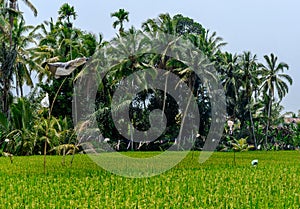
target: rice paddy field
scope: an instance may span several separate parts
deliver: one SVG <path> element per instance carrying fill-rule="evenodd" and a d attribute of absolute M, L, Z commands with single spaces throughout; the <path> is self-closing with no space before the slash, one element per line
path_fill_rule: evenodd
<path fill-rule="evenodd" d="M 299 151 L 262 152 L 246 152 L 236 153 L 236 165 L 233 164 L 233 153 L 215 153 L 203 164 L 198 163 L 199 152 L 190 153 L 182 162 L 172 169 L 160 175 L 149 178 L 129 178 L 117 176 L 99 167 L 86 155 L 76 155 L 72 167 L 69 163 L 72 156 L 67 156 L 65 165 L 62 165 L 62 156 L 47 156 L 47 170 L 45 175 L 43 165 L 43 156 L 14 157 L 11 165 L 9 158 L 0 157 L 0 208 L 40 208 L 161 208 L 244 208 L 300 208 L 300 155 Z M 134 157 L 147 157 L 158 153 L 125 153 Z M 258 159 L 259 163 L 255 168 L 251 164 L 252 159 Z"/>

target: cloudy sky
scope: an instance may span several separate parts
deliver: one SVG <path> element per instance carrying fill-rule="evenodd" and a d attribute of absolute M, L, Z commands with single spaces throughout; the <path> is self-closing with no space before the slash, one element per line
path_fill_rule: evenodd
<path fill-rule="evenodd" d="M 263 60 L 263 55 L 273 53 L 282 61 L 286 62 L 290 67 L 288 73 L 293 77 L 294 83 L 290 88 L 289 93 L 283 101 L 284 111 L 292 111 L 297 112 L 300 107 L 300 53 L 299 49 L 300 45 L 300 0 L 253 0 L 249 1 L 241 0 L 187 0 L 183 1 L 177 0 L 131 0 L 113 1 L 85 0 L 67 1 L 57 0 L 49 1 L 31 0 L 38 10 L 38 17 L 34 18 L 29 10 L 20 2 L 20 10 L 24 11 L 27 24 L 38 24 L 45 20 L 49 20 L 51 16 L 56 20 L 58 10 L 62 4 L 66 2 L 75 7 L 78 16 L 75 22 L 76 26 L 84 30 L 95 33 L 102 33 L 107 41 L 111 39 L 117 31 L 112 28 L 113 19 L 109 15 L 121 8 L 130 12 L 129 17 L 130 22 L 124 26 L 128 28 L 132 25 L 140 29 L 141 23 L 150 18 L 154 18 L 163 13 L 168 13 L 174 15 L 179 13 L 183 15 L 191 18 L 202 24 L 205 28 L 214 31 L 228 43 L 223 49 L 234 53 L 241 53 L 244 51 L 250 51 L 258 56 L 259 60 Z"/>

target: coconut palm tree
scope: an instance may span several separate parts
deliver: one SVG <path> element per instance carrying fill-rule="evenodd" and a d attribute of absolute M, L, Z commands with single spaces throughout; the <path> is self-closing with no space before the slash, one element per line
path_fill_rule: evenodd
<path fill-rule="evenodd" d="M 14 71 L 16 84 L 16 93 L 18 97 L 19 95 L 23 98 L 23 85 L 25 82 L 27 86 L 33 87 L 33 83 L 31 78 L 30 73 L 32 69 L 36 69 L 38 66 L 31 57 L 31 50 L 27 48 L 30 44 L 34 44 L 36 35 L 35 36 L 34 26 L 29 25 L 25 25 L 25 21 L 22 17 L 15 21 L 15 23 L 13 33 L 13 41 L 16 45 L 17 55 L 15 63 Z"/>
<path fill-rule="evenodd" d="M 37 69 L 38 73 L 38 77 L 40 81 L 46 77 L 49 81 L 51 77 L 50 71 L 45 68 L 47 63 L 56 62 L 58 61 L 65 62 L 80 56 L 81 49 L 84 47 L 81 44 L 80 37 L 83 33 L 79 29 L 75 29 L 69 30 L 71 29 L 65 27 L 61 21 L 54 22 L 52 18 L 50 21 L 46 21 L 36 27 L 35 31 L 40 31 L 38 35 L 38 42 L 37 46 L 33 51 L 32 56 L 35 62 L 39 63 L 43 67 Z"/>
<path fill-rule="evenodd" d="M 276 93 L 280 102 L 286 94 L 287 94 L 289 89 L 288 84 L 292 85 L 293 80 L 292 79 L 289 75 L 283 73 L 284 71 L 289 69 L 289 67 L 286 63 L 282 62 L 278 63 L 278 58 L 272 52 L 269 56 L 265 54 L 264 58 L 266 63 L 266 65 L 262 64 L 258 64 L 261 69 L 263 74 L 264 79 L 262 84 L 261 87 L 262 92 L 266 94 L 268 97 L 268 116 L 265 135 L 265 143 L 267 143 L 269 126 L 270 126 L 270 121 L 272 108 L 272 104 L 275 100 Z"/>
<path fill-rule="evenodd" d="M 111 13 L 111 17 L 113 17 L 117 18 L 117 20 L 113 22 L 113 28 L 117 28 L 115 27 L 119 26 L 119 34 L 121 35 L 124 31 L 124 21 L 130 22 L 129 21 L 128 17 L 129 13 L 129 12 L 123 9 L 119 9 L 117 12 Z"/>
<path fill-rule="evenodd" d="M 109 108 L 109 111 L 107 108 L 112 101 L 112 97 L 115 90 L 119 86 L 123 79 L 130 75 L 130 74 L 143 69 L 143 54 L 150 45 L 146 40 L 146 36 L 143 36 L 142 32 L 137 30 L 133 28 L 130 28 L 129 31 L 123 32 L 121 36 L 116 38 L 112 40 L 108 46 L 110 51 L 106 55 L 105 59 L 100 59 L 98 69 L 106 69 L 106 66 L 110 67 L 110 69 L 103 80 L 104 85 L 99 88 L 97 103 L 97 112 L 98 118 L 101 118 L 101 122 L 100 129 L 111 130 L 105 132 L 107 133 L 106 137 L 111 137 L 113 136 L 115 140 L 118 140 L 119 135 L 115 131 L 111 129 L 112 125 L 111 117 L 109 117 L 110 113 L 120 113 L 120 111 L 125 111 L 127 106 L 128 108 L 133 98 L 129 98 L 125 93 L 124 97 L 120 98 L 120 103 L 117 105 Z M 107 65 L 105 66 L 100 66 L 102 65 Z M 104 73 L 100 71 L 99 73 Z M 130 82 L 127 84 L 130 85 Z M 138 79 L 140 78 L 134 77 Z"/>
<path fill-rule="evenodd" d="M 6 40 L 4 39 L 2 43 L 0 57 L 1 68 L 2 78 L 2 82 L 3 90 L 2 99 L 3 111 L 5 115 L 8 115 L 9 105 L 9 93 L 11 89 L 11 85 L 12 79 L 14 72 L 15 63 L 17 56 L 17 43 L 13 43 L 14 39 L 13 35 L 14 25 L 16 18 L 21 16 L 21 12 L 19 11 L 18 0 L 1 0 L 0 5 L 4 6 L 1 11 L 1 19 L 3 20 L 4 18 L 8 19 L 9 25 L 10 25 L 9 30 L 9 47 L 6 46 Z M 33 12 L 36 17 L 37 11 L 30 1 L 26 0 L 22 0 Z M 0 21 L 3 22 L 1 27 L 5 29 L 7 24 L 3 24 L 8 22 Z"/>
<path fill-rule="evenodd" d="M 36 46 L 33 53 L 35 61 L 39 63 L 43 68 L 39 70 L 38 76 L 40 81 L 46 76 L 50 81 L 51 74 L 50 74 L 46 64 L 48 63 L 60 61 L 61 62 L 66 62 L 82 56 L 88 57 L 92 56 L 102 41 L 103 39 L 101 35 L 99 35 L 99 42 L 96 37 L 93 33 L 88 33 L 76 28 L 73 28 L 73 24 L 71 19 L 75 19 L 77 15 L 74 7 L 66 3 L 61 6 L 58 12 L 59 16 L 56 22 L 52 18 L 48 21 L 45 21 L 41 24 L 37 26 L 35 30 L 39 31 L 37 48 Z"/>
<path fill-rule="evenodd" d="M 238 73 L 239 65 L 238 61 L 239 57 L 238 55 L 226 52 L 223 54 L 221 54 L 221 75 L 222 83 L 224 87 L 226 93 L 227 103 L 227 114 L 235 119 L 237 102 L 239 93 L 238 94 L 239 87 L 241 83 L 240 78 Z"/>
<path fill-rule="evenodd" d="M 2 108 L 2 112 L 6 115 L 4 116 L 8 117 L 9 107 L 10 101 L 10 97 L 11 83 L 13 82 L 13 78 L 14 66 L 17 55 L 16 46 L 12 48 L 6 46 L 5 42 L 2 42 L 2 44 L 0 47 L 0 64 L 1 62 L 0 75 L 1 75 L 0 80 L 1 88 L 2 92 L 1 96 Z"/>
<path fill-rule="evenodd" d="M 10 27 L 10 25 L 8 21 L 7 22 L 6 14 L 6 10 L 4 6 L 5 6 L 4 1 L 5 0 L 0 0 L 0 30 L 3 34 L 4 36 L 9 37 Z M 4 37 L 0 37 L 1 40 Z"/>
<path fill-rule="evenodd" d="M 148 33 L 152 33 L 152 34 L 158 31 L 169 34 L 173 34 L 174 35 L 181 32 L 176 30 L 176 23 L 168 13 L 164 14 L 160 14 L 157 18 L 152 19 L 148 19 L 147 21 L 142 24 L 143 31 L 144 31 Z"/>
<path fill-rule="evenodd" d="M 57 62 L 66 62 L 81 57 L 91 57 L 100 44 L 98 42 L 97 38 L 94 34 L 88 33 L 74 27 L 66 27 L 66 24 L 72 24 L 71 16 L 77 17 L 73 7 L 70 7 L 67 3 L 59 9 L 59 16 L 57 21 L 53 21 L 53 19 L 46 21 L 37 27 L 36 30 L 39 31 L 37 47 L 33 51 L 33 55 L 34 61 L 40 64 L 41 68 L 36 68 L 38 71 L 39 81 L 42 81 L 46 77 L 48 82 L 45 84 L 41 84 L 40 87 L 45 91 L 49 93 L 50 101 L 54 98 L 56 91 L 63 81 L 62 79 L 51 79 L 54 77 L 50 72 L 48 63 Z M 55 103 L 52 114 L 54 116 L 66 116 L 68 119 L 70 127 L 73 125 L 71 121 L 72 113 L 72 102 L 76 105 L 76 102 L 72 101 L 74 87 L 73 86 L 74 78 L 79 69 L 74 70 L 71 76 L 67 76 L 67 80 L 63 85 L 61 89 L 62 94 L 59 95 Z M 100 36 L 100 41 L 102 41 L 102 37 Z M 61 108 L 55 108 L 59 106 Z"/>
<path fill-rule="evenodd" d="M 61 44 L 65 46 L 65 55 L 66 57 L 69 53 L 70 54 L 70 58 L 66 60 L 72 60 L 73 58 L 73 47 L 74 41 L 73 43 L 72 40 L 76 40 L 81 32 L 80 30 L 76 29 L 76 30 L 71 27 L 73 27 L 73 23 L 70 20 L 70 18 L 74 18 L 72 19 L 75 20 L 77 16 L 76 12 L 73 6 L 71 6 L 67 3 L 66 3 L 62 5 L 59 10 L 58 13 L 59 14 L 58 21 L 62 22 L 65 27 L 61 27 L 60 29 L 61 33 L 62 31 L 61 36 L 62 34 L 60 42 L 62 42 Z M 63 20 L 66 20 L 66 22 L 63 22 Z M 79 42 L 74 42 L 76 43 L 78 43 Z"/>
<path fill-rule="evenodd" d="M 14 25 L 14 21 L 16 18 L 17 17 L 21 15 L 21 13 L 19 9 L 18 0 L 2 0 L 3 3 L 5 7 L 5 11 L 8 15 L 9 22 L 10 26 L 10 44 L 12 47 L 12 32 Z M 33 4 L 30 1 L 26 0 L 22 0 L 25 5 L 33 12 L 34 16 L 37 16 L 37 10 Z"/>
<path fill-rule="evenodd" d="M 155 67 L 162 69 L 165 69 L 178 75 L 181 79 L 180 86 L 183 81 L 193 90 L 194 95 L 197 95 L 199 102 L 199 106 L 201 114 L 201 118 L 205 118 L 205 120 L 201 120 L 201 123 L 199 131 L 205 136 L 208 131 L 208 127 L 209 119 L 211 116 L 209 112 L 211 107 L 209 103 L 208 90 L 204 83 L 206 81 L 201 81 L 195 77 L 193 70 L 199 69 L 200 65 L 202 70 L 204 65 L 206 68 L 203 73 L 204 77 L 209 78 L 212 82 L 219 79 L 209 70 L 214 66 L 207 62 L 215 59 L 215 55 L 223 44 L 221 38 L 216 37 L 216 33 L 210 33 L 199 26 L 200 24 L 190 33 L 186 31 L 187 26 L 193 29 L 194 22 L 191 20 L 186 21 L 185 17 L 177 15 L 172 18 L 169 14 L 161 14 L 155 19 L 149 19 L 143 23 L 142 27 L 149 37 L 156 37 L 160 34 L 168 34 L 160 37 L 158 43 L 164 52 L 173 53 L 181 56 L 181 59 L 176 57 L 171 58 L 167 56 L 156 56 L 156 63 Z M 185 44 L 189 43 L 190 45 L 183 47 L 177 47 L 173 42 L 180 37 L 187 40 Z M 197 50 L 188 50 L 192 48 L 196 48 L 203 52 L 203 54 L 199 54 Z M 187 60 L 187 65 L 178 60 L 183 60 Z M 181 21 L 183 21 L 186 26 L 182 27 Z M 168 78 L 164 83 L 168 84 Z M 189 67 L 188 65 L 193 65 Z"/>
<path fill-rule="evenodd" d="M 248 118 L 250 119 L 250 125 L 249 130 L 254 140 L 255 146 L 256 147 L 257 145 L 254 127 L 252 112 L 251 107 L 251 101 L 253 94 L 253 90 L 257 87 L 255 86 L 259 86 L 259 78 L 257 64 L 257 60 L 256 55 L 252 55 L 250 51 L 243 53 L 240 60 L 240 64 L 239 75 L 241 79 L 242 83 L 242 87 L 245 93 L 245 97 L 246 101 L 245 109 L 246 109 L 245 113 L 248 114 Z"/>
<path fill-rule="evenodd" d="M 13 9 L 18 11 L 19 9 L 18 0 L 1 0 L 7 3 L 5 4 L 9 4 L 9 8 L 12 9 Z M 23 3 L 33 12 L 34 16 L 37 16 L 38 13 L 36 8 L 35 7 L 31 2 L 31 1 L 26 0 L 22 0 Z"/>
<path fill-rule="evenodd" d="M 225 46 L 227 43 L 222 40 L 224 39 L 218 36 L 217 36 L 216 32 L 209 33 L 211 32 L 208 30 L 203 34 L 201 36 L 203 40 L 202 49 L 200 48 L 211 61 L 215 61 L 216 60 L 216 56 L 217 54 L 223 46 Z"/>
<path fill-rule="evenodd" d="M 216 32 L 209 33 L 211 32 L 209 30 L 205 30 L 200 24 L 189 18 L 185 17 L 181 15 L 176 15 L 172 17 L 168 13 L 164 14 L 161 14 L 157 17 L 159 18 L 149 19 L 142 24 L 142 30 L 153 35 L 158 31 L 169 34 L 179 36 L 183 35 L 189 39 L 194 45 L 194 46 L 198 48 L 213 62 L 216 58 L 216 53 L 220 50 L 222 46 L 226 45 L 222 38 L 217 36 Z"/>

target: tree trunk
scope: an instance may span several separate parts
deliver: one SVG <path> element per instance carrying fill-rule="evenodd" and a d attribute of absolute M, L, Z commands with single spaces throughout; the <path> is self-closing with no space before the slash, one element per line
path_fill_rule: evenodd
<path fill-rule="evenodd" d="M 2 104 L 2 110 L 6 117 L 7 115 L 8 117 L 9 107 L 9 93 L 11 85 L 11 82 L 13 74 L 13 69 L 16 58 L 16 54 L 15 47 L 9 47 L 8 49 L 3 41 L 1 51 L 1 55 L 2 53 L 1 62 L 2 62 L 1 71 L 3 82 Z"/>
<path fill-rule="evenodd" d="M 257 149 L 257 142 L 256 138 L 254 125 L 253 121 L 252 112 L 251 114 L 251 110 L 249 107 L 250 121 L 251 125 L 252 133 L 253 136 L 255 149 Z"/>
<path fill-rule="evenodd" d="M 9 87 L 10 89 L 9 81 L 6 79 L 4 83 L 6 84 L 4 84 L 3 93 L 3 99 L 2 97 L 3 103 L 3 112 L 6 117 L 8 117 L 9 107 Z"/>
<path fill-rule="evenodd" d="M 24 97 L 22 84 L 20 82 L 20 96 L 23 97 Z"/>
<path fill-rule="evenodd" d="M 11 39 L 13 39 L 12 35 L 13 35 L 12 33 L 14 24 L 12 23 L 14 23 L 14 19 L 15 19 L 13 15 L 13 13 L 12 15 L 10 10 L 9 15 L 10 30 L 9 39 L 10 46 L 11 48 L 13 44 L 13 40 Z M 17 6 L 16 7 L 17 1 L 18 0 L 10 0 L 9 3 L 9 9 L 16 10 Z"/>
<path fill-rule="evenodd" d="M 272 94 L 271 93 L 269 100 L 268 112 L 268 116 L 266 128 L 265 138 L 265 142 L 266 146 L 268 142 L 268 136 L 270 121 L 271 112 L 272 100 L 273 96 L 272 98 Z"/>
<path fill-rule="evenodd" d="M 16 94 L 19 99 L 19 85 L 17 73 L 15 77 L 17 78 L 15 78 L 16 80 Z"/>

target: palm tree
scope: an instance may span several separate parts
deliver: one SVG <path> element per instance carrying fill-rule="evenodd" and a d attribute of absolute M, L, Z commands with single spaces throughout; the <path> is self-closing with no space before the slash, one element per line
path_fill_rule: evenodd
<path fill-rule="evenodd" d="M 160 14 L 157 18 L 152 19 L 148 19 L 147 21 L 142 24 L 143 31 L 154 34 L 154 33 L 158 31 L 169 34 L 173 34 L 174 35 L 178 33 L 181 33 L 181 31 L 176 30 L 176 23 L 168 13 L 164 14 Z"/>
<path fill-rule="evenodd" d="M 113 28 L 117 28 L 115 27 L 119 26 L 119 34 L 121 35 L 124 31 L 124 21 L 130 22 L 129 21 L 128 17 L 129 13 L 130 12 L 123 10 L 125 9 L 119 9 L 117 12 L 111 13 L 111 17 L 115 17 L 118 19 L 114 22 L 113 23 Z"/>
<path fill-rule="evenodd" d="M 1 77 L 0 78 L 0 82 L 2 89 L 1 100 L 2 98 L 2 112 L 6 115 L 4 116 L 8 117 L 9 108 L 10 100 L 10 96 L 11 84 L 13 80 L 14 63 L 16 59 L 17 55 L 16 47 L 11 48 L 6 46 L 5 42 L 2 42 L 2 44 L 0 47 L 0 61 L 1 65 L 0 72 Z"/>
<path fill-rule="evenodd" d="M 229 116 L 235 118 L 236 114 L 236 109 L 238 97 L 239 93 L 238 92 L 240 83 L 241 83 L 238 71 L 239 68 L 238 63 L 239 56 L 235 54 L 234 55 L 230 53 L 226 52 L 223 54 L 221 54 L 221 73 L 222 83 L 224 87 L 226 93 L 227 103 L 227 112 Z"/>
<path fill-rule="evenodd" d="M 120 84 L 120 81 L 130 74 L 142 69 L 143 61 L 143 55 L 150 43 L 146 41 L 146 37 L 139 31 L 135 30 L 133 27 L 128 30 L 130 31 L 122 32 L 122 36 L 116 38 L 111 41 L 109 47 L 110 47 L 109 52 L 106 56 L 105 61 L 101 60 L 99 62 L 104 64 L 109 63 L 110 69 L 107 73 L 104 80 L 104 84 L 101 88 L 98 95 L 97 103 L 98 109 L 97 114 L 100 119 L 101 117 L 101 130 L 104 129 L 108 130 L 111 125 L 111 118 L 106 114 L 115 113 L 120 113 L 120 111 L 125 111 L 130 105 L 132 98 L 128 98 L 128 95 L 124 95 L 120 100 L 119 104 L 110 108 L 109 111 L 104 111 L 108 109 L 106 106 L 112 102 L 112 97 L 115 90 Z M 112 129 L 111 133 L 105 132 L 108 133 L 107 137 L 115 136 L 116 141 L 119 134 L 114 134 Z M 100 66 L 99 69 L 107 69 L 102 66 Z M 131 137 L 131 141 L 133 140 Z M 131 142 L 131 146 L 133 143 Z"/>
<path fill-rule="evenodd" d="M 5 38 L 2 43 L 1 50 L 0 61 L 2 65 L 1 67 L 2 79 L 3 92 L 2 97 L 3 111 L 5 115 L 8 115 L 9 105 L 9 94 L 11 87 L 12 78 L 14 73 L 15 62 L 17 57 L 17 43 L 13 43 L 13 36 L 14 24 L 16 17 L 20 17 L 20 13 L 18 5 L 18 0 L 1 0 L 0 5 L 4 6 L 1 12 L 1 22 L 4 18 L 8 18 L 9 26 L 10 24 L 9 31 L 9 47 L 6 46 L 5 42 Z M 36 17 L 37 11 L 30 1 L 26 0 L 22 0 L 33 12 Z M 5 28 L 7 24 L 5 24 L 1 28 Z M 6 23 L 8 22 L 3 22 Z"/>
<path fill-rule="evenodd" d="M 221 37 L 217 36 L 216 32 L 209 33 L 211 31 L 203 29 L 200 24 L 189 18 L 185 17 L 181 15 L 176 15 L 172 17 L 167 13 L 165 14 L 161 14 L 157 17 L 159 18 L 149 19 L 141 25 L 144 32 L 154 35 L 158 31 L 169 34 L 179 36 L 183 35 L 189 39 L 193 43 L 195 47 L 199 48 L 211 61 L 215 61 L 217 52 L 219 52 L 221 48 L 226 44 Z"/>
<path fill-rule="evenodd" d="M 38 13 L 36 8 L 35 7 L 30 1 L 26 0 L 22 0 L 22 1 L 33 13 L 35 17 L 36 17 Z M 19 8 L 18 4 L 18 0 L 6 0 L 7 1 L 9 2 L 9 8 L 11 9 L 18 10 Z M 5 1 L 5 0 L 1 0 L 4 1 Z"/>
<path fill-rule="evenodd" d="M 271 56 L 265 55 L 264 58 L 266 62 L 266 65 L 262 64 L 259 65 L 263 73 L 264 80 L 261 86 L 261 88 L 262 92 L 266 94 L 268 97 L 268 116 L 265 135 L 265 143 L 267 143 L 268 135 L 268 131 L 270 124 L 270 120 L 272 108 L 272 104 L 275 100 L 275 94 L 276 92 L 279 100 L 280 102 L 283 98 L 288 92 L 288 84 L 292 85 L 293 80 L 292 79 L 289 75 L 283 73 L 284 71 L 289 69 L 289 66 L 285 63 L 283 62 L 277 63 L 278 58 L 272 53 L 269 55 Z"/>
<path fill-rule="evenodd" d="M 59 19 L 60 21 L 66 19 L 67 21 L 67 26 L 68 28 L 72 28 L 72 23 L 70 22 L 70 18 L 72 17 L 74 21 L 76 19 L 77 15 L 73 6 L 71 6 L 67 3 L 66 3 L 64 4 L 60 7 L 60 8 L 58 12 L 59 16 Z"/>
<path fill-rule="evenodd" d="M 35 62 L 39 63 L 41 67 L 36 69 L 38 72 L 38 77 L 40 82 L 45 76 L 49 81 L 51 76 L 50 71 L 45 68 L 46 64 L 48 63 L 60 61 L 65 62 L 80 56 L 91 56 L 90 54 L 86 54 L 83 52 L 87 51 L 83 45 L 82 46 L 83 41 L 82 40 L 83 32 L 78 29 L 74 29 L 70 30 L 69 28 L 65 27 L 61 21 L 54 22 L 51 17 L 50 21 L 46 21 L 35 28 L 36 31 L 39 31 L 38 38 L 38 43 L 36 48 L 32 51 L 32 56 Z"/>
<path fill-rule="evenodd" d="M 255 145 L 256 148 L 258 146 L 257 145 L 254 127 L 253 118 L 251 108 L 251 100 L 253 95 L 253 91 L 259 84 L 257 65 L 256 61 L 257 61 L 256 55 L 252 56 L 251 52 L 247 51 L 249 52 L 244 52 L 241 57 L 240 64 L 240 74 L 242 82 L 242 85 L 245 92 L 246 102 L 246 111 L 248 115 L 249 113 L 250 124 L 251 124 L 249 128 L 252 133 Z"/>
<path fill-rule="evenodd" d="M 194 21 L 179 15 L 174 16 L 173 18 L 168 14 L 161 14 L 155 19 L 149 19 L 143 23 L 142 27 L 149 37 L 156 37 L 160 34 L 166 34 L 168 35 L 163 35 L 159 38 L 160 42 L 158 43 L 164 52 L 175 53 L 185 60 L 192 68 L 178 61 L 183 59 L 173 59 L 163 54 L 157 57 L 156 64 L 154 66 L 177 74 L 181 78 L 181 82 L 178 85 L 184 82 L 193 90 L 194 95 L 197 95 L 199 102 L 198 106 L 199 106 L 201 114 L 201 118 L 205 118 L 205 120 L 201 120 L 201 124 L 198 131 L 203 135 L 206 135 L 208 131 L 208 124 L 211 117 L 210 112 L 211 107 L 208 101 L 213 102 L 212 99 L 209 99 L 207 85 L 204 84 L 205 81 L 201 81 L 195 77 L 193 70 L 200 69 L 204 70 L 203 77 L 209 78 L 211 82 L 218 80 L 214 74 L 210 69 L 213 65 L 208 64 L 208 60 L 215 60 L 215 55 L 224 44 L 220 37 L 216 37 L 216 33 L 211 34 L 198 25 L 195 31 L 191 33 L 187 32 L 187 27 L 193 28 Z M 191 43 L 187 48 L 186 46 L 175 49 L 177 47 L 173 42 L 179 37 L 187 40 L 186 43 Z M 203 54 L 198 52 L 198 50 L 189 50 L 192 45 L 194 49 L 196 48 L 203 52 Z M 187 25 L 183 27 L 179 22 L 187 23 Z M 166 86 L 168 82 L 168 76 L 165 82 Z M 206 69 L 203 68 L 204 65 Z"/>
<path fill-rule="evenodd" d="M 4 4 L 4 0 L 0 0 L 0 31 L 5 35 L 3 36 L 9 37 L 10 27 L 10 25 L 6 18 L 6 10 L 4 6 L 5 6 Z M 4 37 L 0 37 L 1 39 Z"/>
<path fill-rule="evenodd" d="M 16 80 L 16 92 L 18 97 L 19 95 L 19 91 L 22 98 L 23 96 L 23 87 L 24 81 L 28 86 L 33 87 L 33 83 L 30 74 L 31 70 L 37 68 L 37 64 L 31 58 L 30 50 L 28 48 L 29 45 L 35 42 L 34 38 L 36 37 L 34 29 L 34 27 L 29 25 L 25 25 L 25 20 L 21 17 L 19 20 L 15 21 L 15 23 L 13 33 L 13 41 L 16 45 L 17 55 L 14 68 L 15 72 L 14 72 Z"/>
<path fill-rule="evenodd" d="M 14 24 L 14 21 L 16 17 L 20 16 L 21 12 L 19 11 L 18 0 L 2 0 L 2 1 L 6 7 L 5 9 L 8 14 L 10 27 L 10 44 L 12 47 L 12 32 Z M 29 9 L 33 12 L 34 16 L 37 16 L 37 10 L 31 2 L 27 0 L 22 0 Z"/>
<path fill-rule="evenodd" d="M 208 30 L 203 34 L 201 36 L 203 40 L 202 50 L 205 54 L 211 61 L 215 61 L 217 52 L 219 52 L 221 48 L 227 44 L 226 42 L 223 42 L 223 38 L 217 36 L 216 32 L 209 33 L 211 32 Z"/>
<path fill-rule="evenodd" d="M 48 81 L 52 81 L 52 83 L 48 82 L 40 85 L 43 90 L 49 93 L 50 100 L 52 100 L 58 87 L 62 83 L 63 79 L 56 79 L 52 80 L 53 77 L 49 70 L 47 63 L 56 62 L 66 62 L 79 57 L 91 57 L 96 50 L 99 44 L 97 38 L 94 34 L 84 32 L 74 27 L 66 27 L 66 24 L 72 23 L 71 18 L 72 16 L 77 17 L 73 7 L 70 7 L 67 3 L 60 8 L 58 20 L 56 22 L 51 19 L 37 26 L 36 30 L 39 31 L 37 47 L 33 51 L 33 55 L 34 61 L 40 64 L 41 68 L 36 68 L 38 75 L 39 81 L 41 81 L 46 77 Z M 73 83 L 75 75 L 79 70 L 73 72 L 71 76 L 67 77 L 67 81 L 63 84 L 62 89 L 63 94 L 59 95 L 55 103 L 55 107 L 52 114 L 55 116 L 66 116 L 69 120 L 69 125 L 72 126 L 71 120 L 72 114 L 72 103 L 77 104 L 74 100 L 72 101 L 74 88 Z M 100 41 L 102 41 L 102 37 L 100 36 Z M 67 22 L 61 22 L 65 20 Z M 59 106 L 61 108 L 55 108 Z"/>

